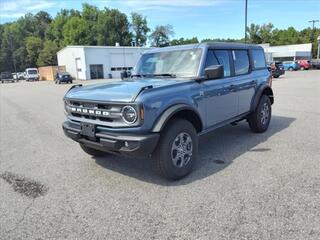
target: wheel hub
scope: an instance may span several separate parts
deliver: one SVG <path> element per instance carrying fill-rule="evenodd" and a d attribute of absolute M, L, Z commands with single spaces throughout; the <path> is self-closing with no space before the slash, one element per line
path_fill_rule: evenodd
<path fill-rule="evenodd" d="M 182 132 L 177 135 L 172 144 L 171 153 L 171 157 L 172 161 L 175 166 L 180 168 L 183 167 L 188 164 L 192 156 L 193 146 L 192 139 L 188 133 L 184 132 Z"/>
<path fill-rule="evenodd" d="M 261 110 L 261 116 L 260 120 L 263 125 L 264 125 L 268 122 L 270 113 L 270 111 L 269 107 L 267 103 L 264 103 Z"/>

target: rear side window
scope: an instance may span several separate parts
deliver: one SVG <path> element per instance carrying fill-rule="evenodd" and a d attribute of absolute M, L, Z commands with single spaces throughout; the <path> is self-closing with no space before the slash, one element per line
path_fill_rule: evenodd
<path fill-rule="evenodd" d="M 262 50 L 252 50 L 252 55 L 254 67 L 256 69 L 261 68 L 265 68 L 266 66 L 264 51 Z"/>
<path fill-rule="evenodd" d="M 249 72 L 249 61 L 248 52 L 245 50 L 235 50 L 231 53 L 233 53 L 233 57 L 235 70 L 235 75 L 240 75 L 245 74 Z"/>
<path fill-rule="evenodd" d="M 223 65 L 224 69 L 224 77 L 229 77 L 231 74 L 230 69 L 230 65 L 229 54 L 227 50 L 215 50 L 214 53 L 220 65 Z"/>

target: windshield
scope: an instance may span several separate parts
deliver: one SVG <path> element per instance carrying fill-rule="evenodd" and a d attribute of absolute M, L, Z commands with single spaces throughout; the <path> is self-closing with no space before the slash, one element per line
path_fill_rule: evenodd
<path fill-rule="evenodd" d="M 202 51 L 201 49 L 191 49 L 187 50 L 182 50 L 163 52 L 149 53 L 142 55 L 134 71 L 133 75 L 151 75 L 166 76 L 170 75 L 178 77 L 193 77 L 197 75 L 199 65 Z"/>
<path fill-rule="evenodd" d="M 38 74 L 37 70 L 28 70 L 28 74 Z"/>

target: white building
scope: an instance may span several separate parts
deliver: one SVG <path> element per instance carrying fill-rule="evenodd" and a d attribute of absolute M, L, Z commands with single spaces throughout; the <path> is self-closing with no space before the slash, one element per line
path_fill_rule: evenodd
<path fill-rule="evenodd" d="M 88 79 L 115 78 L 119 78 L 122 71 L 125 70 L 131 70 L 136 64 L 142 53 L 151 48 L 137 47 L 107 46 L 68 46 L 57 52 L 58 65 L 63 67 L 76 79 Z"/>
<path fill-rule="evenodd" d="M 300 60 L 304 59 L 309 61 L 312 57 L 312 46 L 311 42 L 306 44 L 285 45 L 279 46 L 271 46 L 268 44 L 261 44 L 261 45 L 264 49 L 266 56 L 266 58 L 268 62 L 275 61 L 283 61 Z"/>

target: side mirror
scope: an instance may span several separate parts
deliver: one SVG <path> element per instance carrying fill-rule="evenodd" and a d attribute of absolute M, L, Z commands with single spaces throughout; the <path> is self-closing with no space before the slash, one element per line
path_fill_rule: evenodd
<path fill-rule="evenodd" d="M 205 76 L 208 80 L 211 79 L 216 79 L 223 78 L 224 76 L 224 69 L 222 65 L 214 65 L 210 66 L 206 68 L 205 69 Z"/>

